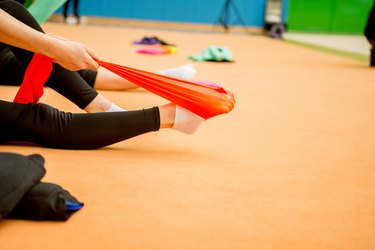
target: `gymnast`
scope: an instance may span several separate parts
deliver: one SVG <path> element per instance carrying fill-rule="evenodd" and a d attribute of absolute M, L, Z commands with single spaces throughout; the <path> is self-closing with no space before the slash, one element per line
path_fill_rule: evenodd
<path fill-rule="evenodd" d="M 74 78 L 68 79 L 71 81 L 69 85 L 66 84 L 65 78 L 60 75 L 56 75 L 57 68 L 55 67 L 45 85 L 58 92 L 62 95 L 69 99 L 79 107 L 87 112 L 125 111 L 124 109 L 119 107 L 94 90 L 125 91 L 131 89 L 138 88 L 138 86 L 121 77 L 102 67 L 97 70 L 86 69 L 78 70 Z M 17 86 L 21 86 L 26 69 L 9 48 L 6 48 L 0 51 L 0 85 Z M 177 78 L 188 80 L 192 79 L 196 72 L 195 68 L 191 65 L 184 65 L 178 67 L 161 70 L 160 74 Z M 91 99 L 89 95 L 88 100 L 84 99 L 88 93 L 91 93 Z M 92 96 L 96 96 L 97 97 L 92 100 Z"/>
<path fill-rule="evenodd" d="M 103 90 L 121 91 L 131 89 L 139 87 L 138 86 L 111 72 L 102 67 L 97 70 L 85 69 L 79 70 L 74 76 L 70 75 L 68 80 L 65 74 L 61 75 L 59 67 L 55 66 L 45 85 L 53 89 L 73 102 L 79 107 L 87 112 L 123 111 L 124 110 L 111 102 L 103 96 L 92 89 Z M 0 85 L 20 86 L 22 82 L 28 62 L 20 62 L 14 54 L 9 48 L 0 49 Z M 185 65 L 179 67 L 163 70 L 158 73 L 182 79 L 189 80 L 197 73 L 192 65 Z M 42 28 L 34 22 L 29 22 L 28 25 L 37 30 L 43 32 Z M 50 35 L 56 38 L 66 40 L 67 39 L 54 35 Z M 69 84 L 65 83 L 69 80 Z"/>
<path fill-rule="evenodd" d="M 0 100 L 0 142 L 15 141 L 28 142 L 52 148 L 71 149 L 93 149 L 107 146 L 148 132 L 157 131 L 162 128 L 171 128 L 187 134 L 194 133 L 205 119 L 172 103 L 146 109 L 130 111 L 87 113 L 89 114 L 75 114 L 63 112 L 45 104 L 32 103 L 28 104 L 20 104 Z M 54 88 L 60 93 L 88 112 L 103 111 L 97 109 L 103 105 L 92 105 L 96 103 L 109 102 L 94 90 L 76 71 L 87 69 L 97 71 L 99 67 L 96 54 L 84 44 L 54 36 L 45 34 L 35 20 L 23 6 L 16 2 L 8 0 L 0 0 L 0 51 L 7 49 L 13 53 L 21 65 L 26 68 L 35 52 L 54 59 L 53 70 L 49 82 L 55 83 Z M 75 89 L 80 89 L 79 93 Z"/>

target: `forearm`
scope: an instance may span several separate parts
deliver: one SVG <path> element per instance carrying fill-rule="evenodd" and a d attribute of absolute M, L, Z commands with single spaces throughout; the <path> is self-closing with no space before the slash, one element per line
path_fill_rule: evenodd
<path fill-rule="evenodd" d="M 0 8 L 0 41 L 7 44 L 30 51 L 48 56 L 53 58 L 53 50 L 57 49 L 55 45 L 54 39 L 48 36 L 43 33 L 33 29 L 19 21 Z"/>
<path fill-rule="evenodd" d="M 55 36 L 47 35 L 34 29 L 23 22 L 21 22 L 27 14 L 30 18 L 34 18 L 23 7 L 15 2 L 10 1 L 0 2 L 1 3 L 7 3 L 8 9 L 0 8 L 0 42 L 6 44 L 50 57 L 57 63 L 67 69 L 74 71 L 89 68 L 95 70 L 99 67 L 98 63 L 94 60 L 98 59 L 94 52 L 85 45 L 84 44 Z"/>

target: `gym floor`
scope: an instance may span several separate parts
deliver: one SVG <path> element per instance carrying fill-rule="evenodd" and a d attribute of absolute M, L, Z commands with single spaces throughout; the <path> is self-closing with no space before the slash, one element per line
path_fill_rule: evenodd
<path fill-rule="evenodd" d="M 370 51 L 371 47 L 365 36 L 363 35 L 336 34 L 324 34 L 308 33 L 288 32 L 283 35 L 284 40 L 293 43 L 324 51 L 334 54 L 340 55 L 360 61 L 364 62 L 369 63 Z"/>
<path fill-rule="evenodd" d="M 0 223 L 0 249 L 39 249 L 210 249 L 214 250 L 243 249 L 375 249 L 375 243 L 375 107 L 375 72 L 367 63 L 257 35 L 182 32 L 165 30 L 100 26 L 71 26 L 47 22 L 43 27 L 46 31 L 84 42 L 94 49 L 104 60 L 136 68 L 152 71 L 193 63 L 186 57 L 200 52 L 209 45 L 220 45 L 232 49 L 235 63 L 194 62 L 198 73 L 194 79 L 211 81 L 220 84 L 235 94 L 237 102 L 233 112 L 207 120 L 194 135 L 185 135 L 169 129 L 147 134 L 98 150 L 61 150 L 19 145 L 0 145 L 0 151 L 25 154 L 40 153 L 46 158 L 47 175 L 43 180 L 59 184 L 85 203 L 85 207 L 66 222 L 42 222 L 5 220 Z M 140 89 L 127 92 L 101 91 L 104 95 L 126 109 L 137 109 L 166 103 L 162 98 Z M 155 35 L 164 40 L 178 45 L 179 52 L 174 55 L 151 56 L 134 53 L 135 46 L 130 43 L 146 35 Z M 82 112 L 78 108 L 47 88 L 41 101 L 65 111 Z M 0 98 L 11 102 L 18 88 L 1 86 Z"/>
<path fill-rule="evenodd" d="M 314 45 L 341 51 L 346 52 L 354 53 L 359 55 L 368 56 L 370 55 L 370 50 L 371 46 L 364 35 L 358 35 L 336 34 L 314 34 L 306 33 L 288 32 L 283 35 L 286 40 L 299 42 Z"/>

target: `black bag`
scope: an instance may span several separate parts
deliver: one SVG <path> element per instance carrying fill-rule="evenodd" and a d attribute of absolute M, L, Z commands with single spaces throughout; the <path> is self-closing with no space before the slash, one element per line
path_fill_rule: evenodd
<path fill-rule="evenodd" d="M 81 203 L 67 191 L 58 185 L 50 183 L 39 182 L 45 174 L 44 159 L 41 155 L 34 155 L 26 156 L 10 153 L 0 153 L 0 220 L 5 217 L 12 218 L 34 220 L 42 220 L 65 221 L 75 212 L 83 207 L 83 203 Z"/>
<path fill-rule="evenodd" d="M 32 187 L 25 195 L 9 215 L 10 218 L 26 219 L 31 220 L 44 220 L 61 221 L 65 221 L 76 211 L 83 207 L 83 203 L 81 203 L 67 191 L 58 185 L 50 183 L 43 183 L 41 182 Z"/>
<path fill-rule="evenodd" d="M 40 181 L 45 174 L 44 162 L 44 158 L 39 155 L 24 156 L 12 153 L 0 153 L 0 219 L 4 218 L 7 214 L 13 210 L 27 191 Z"/>

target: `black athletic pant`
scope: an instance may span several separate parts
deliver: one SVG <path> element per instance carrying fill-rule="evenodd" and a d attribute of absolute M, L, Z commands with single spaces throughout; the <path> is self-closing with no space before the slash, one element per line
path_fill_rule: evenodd
<path fill-rule="evenodd" d="M 68 17 L 68 9 L 71 2 L 73 1 L 73 8 L 74 16 L 77 18 L 79 18 L 79 0 L 67 0 L 67 1 L 64 5 L 63 11 L 63 15 L 65 19 Z"/>
<path fill-rule="evenodd" d="M 0 142 L 13 141 L 29 142 L 39 144 L 47 147 L 69 149 L 92 149 L 102 147 L 148 132 L 160 130 L 160 120 L 159 109 L 156 107 L 148 109 L 136 111 L 103 113 L 89 114 L 74 114 L 62 112 L 47 105 L 43 104 L 20 104 L 12 103 L 0 100 Z M 4 1 L 0 0 L 0 8 L 22 22 L 40 31 L 42 31 L 32 16 L 27 12 L 23 6 L 16 2 L 12 1 Z M 53 71 L 55 79 L 68 86 L 77 79 L 83 79 L 75 72 L 68 71 L 55 63 Z M 26 67 L 30 61 L 33 54 L 27 51 L 10 46 L 6 44 L 0 43 L 0 50 L 9 48 L 21 64 Z M 73 87 L 66 89 L 60 85 L 57 85 L 57 89 L 64 93 L 71 91 Z M 87 85 L 88 92 L 92 93 L 90 86 Z"/>
<path fill-rule="evenodd" d="M 54 68 L 48 80 L 46 81 L 45 86 L 50 87 L 74 103 L 83 110 L 98 94 L 94 88 L 97 75 L 97 71 L 86 69 L 77 71 L 80 77 L 77 77 L 75 72 L 69 72 L 73 74 L 70 77 L 69 82 L 63 82 L 59 76 L 58 70 L 55 69 L 56 64 L 54 64 Z M 15 86 L 21 86 L 26 69 L 26 67 L 20 63 L 12 51 L 7 47 L 0 51 L 0 85 Z"/>

